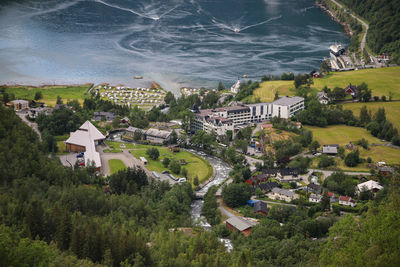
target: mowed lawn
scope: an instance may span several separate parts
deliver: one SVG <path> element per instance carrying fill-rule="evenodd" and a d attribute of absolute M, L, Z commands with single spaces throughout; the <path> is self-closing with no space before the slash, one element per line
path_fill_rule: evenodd
<path fill-rule="evenodd" d="M 136 158 L 145 157 L 149 163 L 146 167 L 148 170 L 153 171 L 161 172 L 168 169 L 163 166 L 162 161 L 166 156 L 171 159 L 178 159 L 176 160 L 184 159 L 187 164 L 180 167 L 185 168 L 188 172 L 188 179 L 192 184 L 194 176 L 197 176 L 200 183 L 210 178 L 213 172 L 212 166 L 205 160 L 191 153 L 182 150 L 176 153 L 171 152 L 168 148 L 155 146 L 154 147 L 158 149 L 160 153 L 160 156 L 158 160 L 154 160 L 150 159 L 146 153 L 147 148 L 152 146 L 145 146 L 139 145 L 143 147 L 130 150 L 130 151 Z M 181 177 L 181 175 L 177 173 L 176 177 Z"/>
<path fill-rule="evenodd" d="M 35 95 L 38 91 L 42 92 L 43 97 L 40 101 L 45 102 L 46 104 L 54 106 L 56 104 L 57 96 L 60 96 L 64 101 L 65 104 L 67 100 L 72 100 L 77 99 L 82 103 L 85 97 L 85 94 L 92 84 L 84 84 L 86 85 L 68 86 L 54 86 L 32 87 L 26 86 L 10 87 L 6 87 L 6 91 L 10 94 L 13 93 L 16 99 L 20 99 L 33 100 Z"/>
<path fill-rule="evenodd" d="M 389 68 L 369 69 L 362 70 L 343 72 L 334 72 L 325 77 L 321 78 L 314 79 L 314 85 L 311 85 L 320 91 L 325 85 L 332 89 L 336 87 L 344 88 L 350 83 L 357 85 L 362 84 L 360 83 L 365 82 L 372 91 L 372 96 L 378 96 L 380 97 L 384 95 L 388 98 L 390 92 L 394 93 L 393 99 L 400 100 L 400 67 L 387 67 Z"/>
<path fill-rule="evenodd" d="M 109 160 L 110 174 L 112 174 L 118 172 L 120 170 L 126 169 L 126 167 L 125 165 L 121 160 L 117 159 L 111 159 Z"/>
<path fill-rule="evenodd" d="M 400 131 L 400 101 L 393 101 L 389 102 L 378 102 L 358 103 L 354 103 L 344 104 L 342 108 L 352 110 L 355 116 L 359 116 L 361 108 L 364 106 L 367 106 L 368 110 L 372 111 L 372 115 L 375 114 L 378 109 L 379 108 L 384 107 L 386 112 L 386 116 L 389 121 Z"/>
<path fill-rule="evenodd" d="M 350 141 L 354 142 L 363 138 L 365 138 L 370 144 L 375 143 L 380 144 L 384 143 L 378 139 L 370 134 L 367 130 L 363 128 L 343 125 L 337 125 L 333 126 L 330 126 L 323 128 L 320 127 L 306 126 L 305 127 L 313 132 L 313 139 L 318 141 L 320 145 L 331 144 L 347 145 Z"/>

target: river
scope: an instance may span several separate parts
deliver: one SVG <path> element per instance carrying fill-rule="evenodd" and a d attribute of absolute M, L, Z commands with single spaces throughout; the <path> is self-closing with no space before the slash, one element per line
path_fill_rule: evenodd
<path fill-rule="evenodd" d="M 204 153 L 193 150 L 187 150 L 190 152 L 204 158 L 214 167 L 215 173 L 215 178 L 201 189 L 197 192 L 201 193 L 205 193 L 214 185 L 219 185 L 225 181 L 229 177 L 229 173 L 232 169 L 229 164 L 216 157 L 205 155 Z M 201 213 L 204 201 L 202 200 L 194 200 L 191 206 L 191 216 L 193 221 L 195 225 L 198 225 L 204 228 L 204 229 L 211 230 L 211 225 L 207 222 L 206 218 L 201 215 Z M 224 244 L 228 251 L 230 251 L 233 249 L 233 245 L 229 239 L 221 238 L 219 240 Z"/>

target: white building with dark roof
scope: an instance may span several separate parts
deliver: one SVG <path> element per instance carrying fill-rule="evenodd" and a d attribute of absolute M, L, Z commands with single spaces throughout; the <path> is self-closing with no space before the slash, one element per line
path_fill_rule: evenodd
<path fill-rule="evenodd" d="M 100 154 L 96 150 L 96 145 L 103 141 L 105 137 L 90 121 L 86 121 L 77 131 L 70 133 L 70 137 L 65 141 L 66 147 L 66 151 L 71 152 L 84 152 L 84 158 L 86 166 L 93 164 L 99 171 L 101 167 L 101 163 Z"/>

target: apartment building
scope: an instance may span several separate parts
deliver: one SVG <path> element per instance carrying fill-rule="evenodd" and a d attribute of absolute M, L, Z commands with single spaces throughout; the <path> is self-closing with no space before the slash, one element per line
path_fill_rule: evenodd
<path fill-rule="evenodd" d="M 234 129 L 238 129 L 250 123 L 255 123 L 270 120 L 272 117 L 279 116 L 287 119 L 295 115 L 300 110 L 304 109 L 304 98 L 300 97 L 284 97 L 271 103 L 242 104 L 233 106 L 210 109 L 199 110 L 195 112 L 195 116 L 191 123 L 191 131 L 203 130 L 209 133 L 214 132 L 218 135 L 225 135 L 228 130 L 234 133 Z"/>

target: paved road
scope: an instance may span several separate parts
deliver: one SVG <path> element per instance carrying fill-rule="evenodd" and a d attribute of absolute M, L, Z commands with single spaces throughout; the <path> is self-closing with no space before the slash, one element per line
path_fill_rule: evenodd
<path fill-rule="evenodd" d="M 40 140 L 42 140 L 40 131 L 39 131 L 37 123 L 31 122 L 26 118 L 27 113 L 25 112 L 16 112 L 16 113 L 22 120 L 24 122 L 34 130 L 38 135 Z"/>
<path fill-rule="evenodd" d="M 228 218 L 235 217 L 235 215 L 223 207 L 221 201 L 222 203 L 222 199 L 218 199 L 219 205 L 219 210 L 220 210 L 222 215 L 228 217 Z"/>
<path fill-rule="evenodd" d="M 360 46 L 361 50 L 361 53 L 364 50 L 366 42 L 366 38 L 369 27 L 369 26 L 366 22 L 362 20 L 358 17 L 351 13 L 350 14 L 350 15 L 362 24 L 365 28 L 365 32 L 362 39 Z M 341 8 L 344 9 L 343 5 L 339 3 L 335 0 L 330 0 L 334 3 Z"/>

